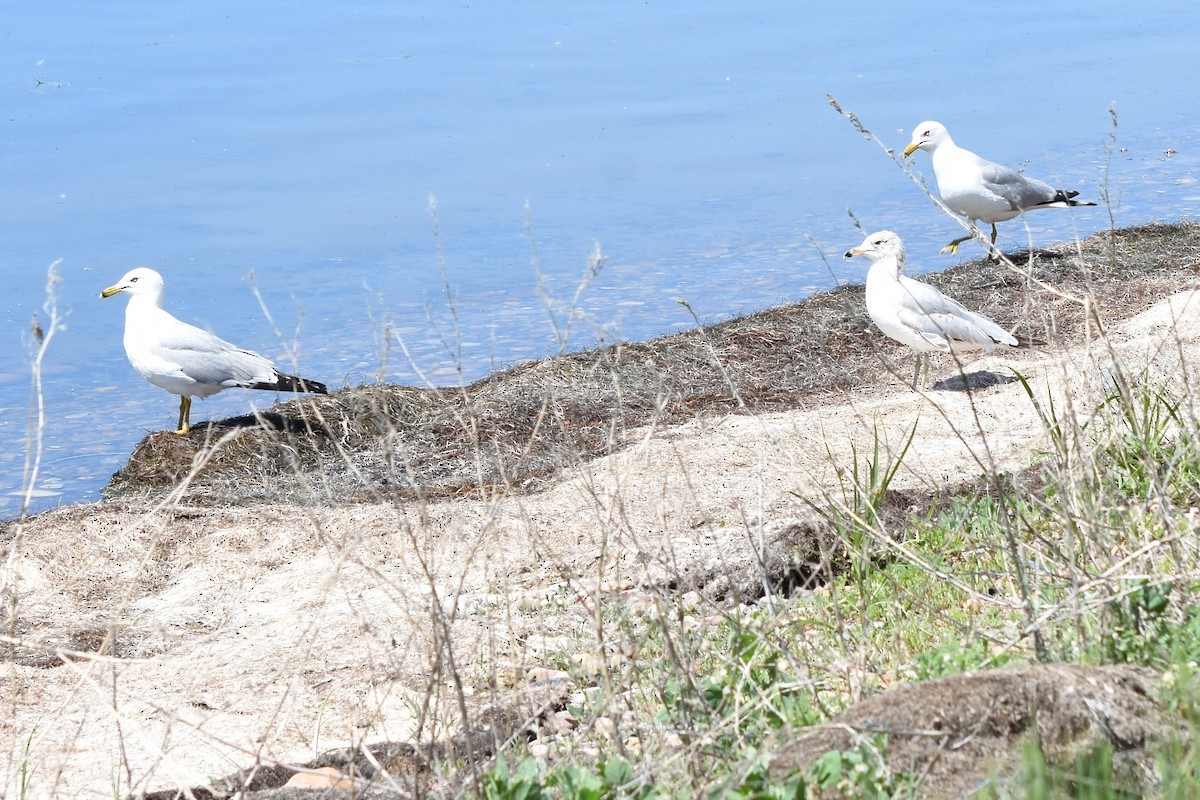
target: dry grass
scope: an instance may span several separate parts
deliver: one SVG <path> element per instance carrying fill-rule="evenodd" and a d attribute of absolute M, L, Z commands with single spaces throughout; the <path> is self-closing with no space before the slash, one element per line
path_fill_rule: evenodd
<path fill-rule="evenodd" d="M 424 389 L 379 383 L 284 403 L 265 413 L 201 425 L 185 439 L 166 432 L 148 435 L 110 485 L 110 494 L 155 493 L 176 487 L 188 502 L 221 505 L 267 501 L 321 504 L 395 499 L 425 499 L 535 491 L 572 466 L 622 447 L 633 430 L 649 424 L 672 425 L 705 416 L 803 408 L 879 387 L 888 372 L 906 376 L 912 353 L 878 336 L 865 313 L 861 285 L 852 285 L 748 316 L 641 343 L 627 343 L 525 363 L 463 387 Z M 1104 319 L 1129 317 L 1170 293 L 1193 285 L 1200 270 L 1200 224 L 1153 224 L 1099 234 L 1080 243 L 1009 255 L 1013 266 L 975 261 L 924 278 L 971 307 L 1026 335 L 1065 345 L 1097 333 Z"/>

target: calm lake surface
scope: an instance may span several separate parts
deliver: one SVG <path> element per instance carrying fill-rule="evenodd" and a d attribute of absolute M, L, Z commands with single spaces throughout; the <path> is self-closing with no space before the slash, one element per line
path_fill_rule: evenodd
<path fill-rule="evenodd" d="M 90 3 L 11 5 L 0 28 L 0 212 L 5 222 L 0 249 L 0 518 L 20 513 L 36 394 L 31 392 L 32 320 L 53 334 L 42 362 L 43 453 L 31 510 L 92 500 L 146 432 L 174 427 L 179 402 L 134 374 L 121 345 L 125 298 L 99 301 L 98 292 L 138 264 L 162 271 L 171 313 L 334 387 L 380 380 L 441 385 L 469 381 L 520 361 L 615 340 L 640 340 L 695 325 L 684 299 L 706 323 L 800 298 L 839 282 L 863 280 L 864 268 L 839 258 L 863 236 L 848 211 L 869 231 L 891 227 L 906 239 L 912 272 L 939 270 L 982 252 L 968 243 L 956 258 L 937 253 L 959 230 L 880 147 L 862 136 L 826 102 L 830 94 L 897 152 L 920 120 L 944 121 L 960 145 L 1108 205 L 1072 213 L 1048 210 L 1002 226 L 1002 245 L 1049 244 L 1119 225 L 1194 217 L 1200 207 L 1197 168 L 1200 157 L 1200 12 L 1192 1 L 1134 6 L 1105 0 L 1013 5 L 931 2 L 915 7 L 867 3 L 822 10 L 792 2 L 418 3 Z M 194 422 L 271 405 L 275 395 L 232 390 L 194 405 Z M 56 261 L 56 329 L 46 308 L 48 268 Z M 933 182 L 927 154 L 917 153 L 911 170 Z M 588 284 L 582 282 L 597 247 L 606 260 Z"/>

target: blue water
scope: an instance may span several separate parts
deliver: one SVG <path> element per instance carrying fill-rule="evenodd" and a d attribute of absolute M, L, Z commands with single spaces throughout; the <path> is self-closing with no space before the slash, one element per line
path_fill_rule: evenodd
<path fill-rule="evenodd" d="M 30 425 L 31 319 L 47 328 L 47 269 L 59 258 L 55 307 L 63 319 L 43 359 L 44 453 L 32 509 L 92 499 L 145 433 L 174 426 L 178 402 L 133 373 L 121 349 L 124 297 L 100 301 L 97 293 L 135 265 L 151 265 L 165 275 L 170 311 L 262 353 L 334 387 L 376 380 L 444 384 L 470 380 L 525 359 L 617 339 L 642 339 L 695 325 L 683 298 L 706 323 L 794 299 L 864 274 L 837 256 L 862 238 L 847 210 L 868 229 L 893 228 L 905 236 L 915 272 L 956 263 L 936 250 L 959 232 L 888 157 L 827 105 L 831 93 L 892 148 L 903 148 L 915 123 L 931 117 L 947 124 L 959 144 L 1097 200 L 1106 185 L 1117 225 L 1192 217 L 1197 210 L 1200 11 L 1184 1 L 1140 9 L 1108 0 L 1031 4 L 857 4 L 825 10 L 791 2 L 421 3 L 210 2 L 190 4 L 81 1 L 10 6 L 0 31 L 0 278 L 0 517 L 19 513 Z M 1051 243 L 1106 228 L 1109 208 L 1043 213 L 1003 226 L 1004 244 Z M 233 415 L 276 398 L 231 391 L 195 405 L 194 420 Z M 595 248 L 607 258 L 597 276 L 579 291 Z M 933 180 L 925 153 L 912 168 Z"/>

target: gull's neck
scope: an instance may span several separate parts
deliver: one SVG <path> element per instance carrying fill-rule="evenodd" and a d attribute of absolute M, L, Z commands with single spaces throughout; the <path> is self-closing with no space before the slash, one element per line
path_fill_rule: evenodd
<path fill-rule="evenodd" d="M 130 295 L 127 307 L 127 313 L 137 310 L 150 309 L 161 309 L 162 303 L 162 292 L 155 292 L 150 294 L 140 294 Z"/>
<path fill-rule="evenodd" d="M 893 280 L 898 280 L 904 271 L 904 253 L 888 253 L 872 263 L 870 271 L 883 275 Z"/>
<path fill-rule="evenodd" d="M 934 162 L 935 173 L 937 169 L 937 163 L 944 163 L 952 161 L 967 152 L 956 145 L 952 138 L 947 134 L 937 145 L 934 149 L 930 151 L 931 162 Z"/>

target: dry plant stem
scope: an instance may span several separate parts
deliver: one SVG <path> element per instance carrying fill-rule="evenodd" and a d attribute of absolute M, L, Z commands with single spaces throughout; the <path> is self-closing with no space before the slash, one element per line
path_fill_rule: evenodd
<path fill-rule="evenodd" d="M 748 409 L 736 384 L 730 375 L 724 363 L 717 352 L 705 328 L 701 323 L 694 309 L 686 299 L 678 298 L 676 302 L 688 310 L 697 326 L 696 330 L 702 338 L 706 347 L 710 353 L 714 364 L 718 369 L 737 404 L 738 408 L 744 411 Z"/>
<path fill-rule="evenodd" d="M 571 333 L 575 320 L 586 317 L 580 308 L 580 302 L 584 293 L 602 269 L 607 259 L 603 254 L 598 242 L 593 242 L 593 249 L 587 259 L 583 277 L 576 286 L 571 300 L 566 305 L 556 300 L 548 287 L 542 267 L 540 254 L 533 233 L 531 206 L 526 202 L 524 209 L 524 232 L 531 251 L 531 264 L 535 277 L 537 293 L 544 306 L 557 341 L 557 353 L 566 353 L 570 346 Z M 555 310 L 561 308 L 565 321 L 560 322 Z M 602 326 L 597 325 L 598 332 L 603 333 Z"/>
<path fill-rule="evenodd" d="M 44 449 L 45 413 L 42 379 L 42 367 L 52 339 L 62 325 L 57 308 L 58 286 L 61 280 L 57 269 L 63 259 L 56 259 L 48 268 L 45 300 L 43 308 L 48 318 L 48 328 L 43 328 L 35 315 L 30 327 L 36 349 L 31 364 L 31 395 L 23 478 L 23 488 L 18 518 L 25 521 L 36 487 Z M 12 586 L 0 586 L 0 595 L 4 600 L 1 619 L 10 626 L 15 625 L 18 614 L 19 587 L 15 580 Z M 19 574 L 18 564 L 22 527 L 17 525 L 14 536 L 3 549 L 5 553 L 5 575 L 14 576 Z M 31 731 L 26 750 L 32 743 L 36 731 Z M 18 638 L 0 634 L 4 640 Z M 11 702 L 18 702 L 15 692 Z M 55 777 L 55 783 L 61 778 L 60 774 Z"/>
<path fill-rule="evenodd" d="M 463 359 L 462 354 L 462 340 L 459 315 L 450 281 L 441 238 L 436 197 L 430 193 L 428 200 L 428 209 L 432 222 L 432 232 L 434 237 L 436 261 L 451 316 L 453 335 L 453 345 L 449 345 L 443 337 L 443 345 L 447 347 L 459 376 L 459 384 L 462 382 Z"/>
<path fill-rule="evenodd" d="M 122 716 L 119 709 L 119 698 L 117 690 L 117 685 L 119 674 L 116 662 L 109 664 L 110 671 L 111 687 L 110 701 L 113 712 L 114 724 L 116 728 L 119 748 L 119 765 L 124 771 L 126 785 L 133 788 L 133 772 L 126 748 L 126 738 L 122 730 Z M 109 647 L 114 632 L 110 626 L 108 638 L 101 648 L 101 653 Z M 120 793 L 116 791 L 114 786 L 114 796 L 120 796 Z"/>
<path fill-rule="evenodd" d="M 1109 188 L 1110 184 L 1109 180 L 1114 153 L 1118 150 L 1117 145 L 1118 115 L 1114 104 L 1108 108 L 1111 124 L 1111 128 L 1108 141 L 1105 147 L 1106 156 L 1103 171 L 1103 178 L 1100 188 L 1101 200 L 1109 216 L 1110 228 L 1110 245 L 1113 261 L 1116 257 L 1116 224 L 1114 203 Z"/>
<path fill-rule="evenodd" d="M 22 496 L 19 517 L 25 519 L 32 500 L 41 466 L 44 443 L 45 418 L 44 397 L 42 385 L 42 367 L 52 339 L 62 325 L 57 309 L 58 287 L 61 282 L 57 267 L 62 263 L 61 257 L 50 264 L 48 271 L 46 289 L 46 299 L 42 307 L 48 318 L 48 325 L 43 328 L 35 317 L 32 326 L 32 332 L 36 349 L 31 365 L 31 406 L 28 426 L 27 443 Z"/>
<path fill-rule="evenodd" d="M 436 199 L 431 193 L 429 200 L 429 212 L 433 221 L 433 233 L 435 241 L 437 263 L 452 320 L 453 338 L 452 346 L 443 341 L 452 357 L 452 361 L 459 377 L 456 387 L 464 408 L 470 410 L 469 400 L 463 380 L 463 366 L 461 324 L 446 265 L 438 221 Z M 476 485 L 479 498 L 483 501 L 487 499 L 485 468 L 482 456 L 479 429 L 475 416 L 470 413 L 463 414 L 455 413 L 456 418 L 467 434 L 474 450 L 475 456 Z"/>
<path fill-rule="evenodd" d="M 1145 575 L 1133 575 L 1119 571 L 1137 559 L 1144 557 L 1157 549 L 1168 548 L 1173 544 L 1178 544 L 1181 536 L 1170 540 L 1154 541 L 1122 560 L 1104 573 L 1074 587 L 1068 597 L 1044 610 L 1017 635 L 1004 649 L 1008 650 L 1017 646 L 1021 640 L 1056 620 L 1075 617 L 1085 612 L 1098 612 L 1109 606 L 1115 601 L 1137 592 L 1141 586 L 1126 587 L 1115 591 L 1092 594 L 1093 590 L 1107 588 L 1114 580 L 1128 582 L 1129 578 L 1150 578 Z M 1087 598 L 1085 603 L 1079 605 L 1078 601 Z"/>
<path fill-rule="evenodd" d="M 1001 501 L 1003 511 L 1000 515 L 1002 530 L 1008 555 L 1008 559 L 1013 568 L 1026 618 L 1032 623 L 1035 612 L 1033 596 L 1020 554 L 1014 521 L 1019 518 L 1020 510 L 1010 490 L 1003 484 L 995 470 L 987 474 L 992 490 Z M 1040 663 L 1047 663 L 1051 658 L 1045 644 L 1040 627 L 1033 626 L 1030 631 L 1034 642 L 1035 655 Z"/>
<path fill-rule="evenodd" d="M 248 276 L 252 293 L 259 305 L 272 331 L 283 347 L 288 361 L 295 373 L 299 374 L 298 343 L 303 315 L 298 318 L 295 330 L 291 342 L 285 339 L 261 292 L 257 283 L 255 272 L 251 270 Z"/>
<path fill-rule="evenodd" d="M 469 566 L 475 561 L 487 530 L 493 523 L 497 497 L 491 497 L 491 510 L 480 534 L 475 537 L 454 590 L 449 612 L 444 611 L 437 578 L 411 527 L 408 534 L 430 589 L 430 617 L 433 623 L 435 662 L 419 716 L 418 735 L 429 717 L 429 704 L 438 675 L 446 675 L 451 679 L 458 708 L 464 726 L 470 725 L 461 673 L 455 659 L 450 626 L 454 620 Z M 479 500 L 489 501 L 479 428 L 461 379 L 463 371 L 461 324 L 449 279 L 438 223 L 436 197 L 430 195 L 428 208 L 432 219 L 438 266 L 452 319 L 453 331 L 453 344 L 442 341 L 451 354 L 460 380 L 456 390 L 462 402 L 463 412 L 456 411 L 454 416 L 463 431 L 467 433 L 475 454 L 476 484 Z M 467 755 L 472 780 L 477 794 L 481 793 L 481 765 L 470 736 L 466 737 Z M 403 342 L 399 340 L 406 355 L 413 361 Z"/>
<path fill-rule="evenodd" d="M 455 697 L 464 726 L 470 726 L 470 718 L 466 705 L 461 675 L 455 660 L 449 621 L 441 609 L 435 583 L 431 581 L 431 616 L 435 623 L 433 630 L 436 650 L 438 657 L 436 673 L 445 667 L 455 689 Z M 482 767 L 476 755 L 472 737 L 465 737 L 467 751 L 466 755 L 477 797 L 482 795 L 482 789 L 480 772 Z"/>
<path fill-rule="evenodd" d="M 765 551 L 763 537 L 763 523 L 765 504 L 764 488 L 762 477 L 763 473 L 762 454 L 759 453 L 759 467 L 755 473 L 756 481 L 757 523 L 751 521 L 744 507 L 739 506 L 738 510 L 742 529 L 745 533 L 747 544 L 754 557 L 754 562 L 763 593 L 762 598 L 768 614 L 772 619 L 776 618 L 775 592 L 777 587 L 773 586 L 768 575 L 765 560 Z"/>
<path fill-rule="evenodd" d="M 1021 510 L 1008 486 L 1002 481 L 988 441 L 988 437 L 973 396 L 969 396 L 969 406 L 972 416 L 972 421 L 984 450 L 982 458 L 976 455 L 964 436 L 959 434 L 952 419 L 946 413 L 942 405 L 926 395 L 972 455 L 986 476 L 990 489 L 999 500 L 1004 511 L 1000 516 L 1002 533 L 1020 593 L 1021 603 L 1027 619 L 1032 620 L 1034 616 L 1033 596 L 1020 554 L 1015 521 L 1019 519 Z M 1036 657 L 1045 664 L 1050 658 L 1040 630 L 1035 629 L 1032 633 Z M 952 353 L 961 374 L 965 374 L 962 364 L 956 354 Z"/>
<path fill-rule="evenodd" d="M 910 166 L 901 158 L 897 158 L 895 151 L 879 139 L 864 125 L 856 113 L 843 109 L 835 97 L 827 94 L 827 102 L 837 113 L 849 121 L 858 132 L 881 148 L 891 161 L 899 167 L 909 179 L 919 186 L 929 199 L 955 221 L 973 238 L 986 245 L 990 244 L 988 238 L 972 223 L 954 212 L 938 197 L 934 196 L 921 179 L 914 175 Z"/>

